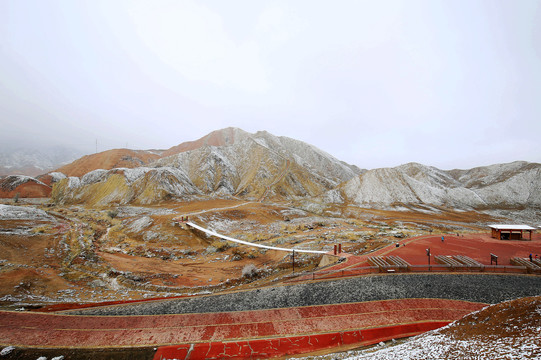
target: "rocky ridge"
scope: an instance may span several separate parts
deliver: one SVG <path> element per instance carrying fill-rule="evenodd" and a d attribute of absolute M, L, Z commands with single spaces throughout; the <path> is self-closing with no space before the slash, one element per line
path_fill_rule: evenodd
<path fill-rule="evenodd" d="M 541 208 L 541 164 L 517 161 L 512 163 L 495 165 L 467 170 L 454 170 L 446 171 L 416 163 L 411 163 L 392 168 L 386 168 L 370 170 L 342 184 L 337 188 L 326 194 L 323 199 L 333 198 L 334 202 L 349 203 L 362 207 L 383 208 L 388 208 L 422 204 L 438 207 L 454 208 L 466 210 L 482 210 L 494 208 L 512 208 L 516 209 L 533 208 Z"/>
<path fill-rule="evenodd" d="M 541 208 L 541 164 L 520 161 L 462 170 L 443 170 L 421 164 L 411 163 L 391 168 L 366 170 L 344 163 L 312 145 L 290 138 L 276 136 L 264 131 L 251 134 L 235 127 L 215 131 L 197 140 L 183 143 L 167 150 L 136 150 L 118 149 L 83 157 L 53 173 L 39 178 L 45 185 L 55 187 L 51 194 L 55 202 L 64 204 L 85 203 L 91 205 L 149 204 L 171 199 L 195 199 L 201 197 L 224 198 L 237 198 L 252 201 L 301 201 L 306 209 L 322 209 L 329 205 L 400 210 L 436 211 L 440 208 L 470 211 L 519 211 L 531 219 L 537 218 Z M 11 192 L 3 197 L 11 197 L 18 191 L 24 198 L 23 191 L 9 188 Z"/>
<path fill-rule="evenodd" d="M 132 203 L 146 204 L 169 199 L 197 195 L 220 197 L 240 197 L 252 200 L 267 198 L 292 199 L 296 197 L 312 197 L 331 189 L 362 172 L 360 169 L 342 162 L 322 151 L 303 142 L 285 137 L 277 137 L 266 132 L 251 134 L 238 129 L 224 129 L 224 136 L 229 136 L 226 140 L 218 141 L 216 132 L 211 138 L 226 145 L 218 146 L 209 145 L 204 141 L 200 141 L 201 146 L 192 150 L 184 151 L 158 160 L 146 166 L 133 169 L 120 168 L 108 170 L 94 170 L 79 178 L 74 177 L 58 182 L 52 194 L 54 200 L 62 203 L 117 204 Z"/>
<path fill-rule="evenodd" d="M 183 198 L 192 195 L 199 195 L 200 191 L 196 188 L 184 172 L 180 169 L 168 167 L 156 168 L 139 167 L 134 169 L 120 168 L 122 169 L 105 170 L 99 169 L 88 173 L 80 178 L 76 177 L 71 177 L 60 180 L 53 188 L 51 196 L 58 203 L 84 203 L 90 205 L 126 204 L 130 203 L 141 204 L 148 204 L 173 198 Z"/>

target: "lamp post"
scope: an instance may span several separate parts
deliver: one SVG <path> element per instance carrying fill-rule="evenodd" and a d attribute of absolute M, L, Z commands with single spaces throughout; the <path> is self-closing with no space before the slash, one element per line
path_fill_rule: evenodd
<path fill-rule="evenodd" d="M 428 248 L 427 247 L 426 252 L 428 259 L 429 272 L 431 270 L 430 261 L 430 248 Z"/>

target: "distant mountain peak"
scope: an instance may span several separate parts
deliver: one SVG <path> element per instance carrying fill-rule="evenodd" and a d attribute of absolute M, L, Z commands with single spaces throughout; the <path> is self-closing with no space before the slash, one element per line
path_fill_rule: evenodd
<path fill-rule="evenodd" d="M 174 155 L 183 152 L 197 149 L 203 146 L 222 146 L 231 145 L 240 140 L 245 138 L 251 134 L 241 129 L 233 127 L 228 127 L 223 129 L 213 131 L 197 140 L 184 142 L 178 145 L 172 147 L 163 153 L 163 157 Z"/>

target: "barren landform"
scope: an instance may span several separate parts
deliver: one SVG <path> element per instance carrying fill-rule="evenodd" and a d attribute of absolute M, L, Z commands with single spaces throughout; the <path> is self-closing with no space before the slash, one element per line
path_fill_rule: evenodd
<path fill-rule="evenodd" d="M 322 308 L 356 303 L 361 312 L 366 305 L 385 308 L 385 301 L 396 301 L 411 318 L 403 325 L 385 310 L 378 311 L 381 327 L 392 327 L 401 337 L 414 335 L 447 324 L 479 306 L 522 297 L 535 296 L 487 308 L 456 323 L 403 344 L 332 355 L 343 358 L 389 359 L 456 358 L 474 359 L 474 351 L 502 345 L 498 357 L 535 358 L 539 352 L 540 307 L 541 235 L 534 233 L 529 240 L 505 241 L 489 237 L 488 223 L 528 223 L 538 227 L 541 213 L 541 165 L 519 161 L 465 170 L 442 170 L 414 163 L 383 169 L 364 170 L 343 162 L 304 142 L 263 132 L 252 134 L 230 127 L 165 150 L 111 150 L 85 157 L 36 178 L 13 174 L 0 178 L 0 306 L 2 316 L 22 319 L 15 314 L 24 310 L 71 314 L 76 325 L 85 314 L 131 316 L 179 315 L 179 319 L 193 319 L 185 313 L 222 312 L 227 319 L 229 312 L 245 311 L 247 319 L 255 315 L 250 311 L 271 311 L 275 306 L 296 316 L 312 306 L 317 319 Z M 327 319 L 330 333 L 322 334 L 312 316 L 302 321 L 312 331 L 303 341 L 301 325 L 283 329 L 284 339 L 311 342 L 315 339 L 345 338 L 337 318 Z M 272 334 L 257 322 L 208 331 L 208 340 L 216 339 L 215 350 L 231 339 L 221 334 L 241 326 L 253 327 L 264 344 Z M 257 248 L 221 239 L 192 227 L 189 222 L 238 240 L 271 247 L 328 252 L 326 255 Z M 139 349 L 110 349 L 101 357 L 149 358 L 157 350 L 151 346 Z M 423 317 L 424 311 L 414 307 L 426 296 L 424 307 L 445 306 L 444 301 L 461 301 L 453 313 L 431 308 L 433 317 Z M 351 328 L 351 338 L 372 331 L 372 340 L 378 341 L 378 327 L 366 320 L 365 328 Z M 351 340 L 349 349 L 343 342 L 326 351 L 349 350 L 363 341 Z M 12 353 L 15 359 L 38 354 L 42 348 Z M 88 349 L 73 355 L 77 359 L 97 354 Z M 398 258 L 407 263 L 391 268 L 384 265 Z M 498 255 L 499 267 L 491 265 L 491 253 Z M 194 348 L 184 343 L 186 358 Z M 251 339 L 235 337 L 249 347 Z M 177 333 L 171 325 L 163 331 Z M 195 341 L 185 329 L 185 338 Z M 130 329 L 118 328 L 119 335 Z M 201 354 L 208 350 L 198 344 Z"/>
<path fill-rule="evenodd" d="M 107 300 L 124 300 L 158 296 L 169 296 L 268 285 L 292 274 L 292 261 L 290 253 L 253 248 L 221 240 L 183 226 L 176 219 L 183 216 L 210 229 L 246 241 L 273 246 L 330 251 L 340 242 L 343 251 L 352 254 L 365 254 L 403 239 L 426 234 L 475 233 L 485 230 L 484 224 L 492 219 L 482 215 L 459 212 L 435 215 L 363 209 L 345 209 L 351 217 L 338 217 L 319 215 L 285 205 L 222 199 L 182 203 L 172 202 L 154 206 L 124 206 L 100 209 L 77 206 L 59 206 L 52 204 L 15 206 L 11 205 L 0 205 L 0 250 L 2 254 L 0 292 L 0 299 L 4 305 L 15 306 L 63 302 L 91 302 Z M 296 272 L 316 270 L 321 257 L 310 254 L 295 254 Z M 243 270 L 248 264 L 255 268 L 253 276 L 243 275 Z"/>

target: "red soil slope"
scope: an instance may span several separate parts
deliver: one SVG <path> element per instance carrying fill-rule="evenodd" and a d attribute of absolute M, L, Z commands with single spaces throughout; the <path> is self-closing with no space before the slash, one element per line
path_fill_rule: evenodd
<path fill-rule="evenodd" d="M 12 176 L 9 176 L 0 180 L 0 198 L 14 198 L 18 193 L 20 198 L 36 198 L 49 197 L 51 192 L 51 187 L 48 186 L 32 178 L 28 178 L 23 182 L 17 180 L 22 177 L 16 175 Z"/>
<path fill-rule="evenodd" d="M 190 141 L 182 143 L 167 150 L 162 154 L 162 157 L 165 157 L 187 151 L 194 150 L 206 145 L 215 146 L 222 146 L 232 144 L 235 142 L 235 129 L 231 128 L 228 128 L 220 130 L 214 131 L 207 135 L 199 139 L 194 141 Z"/>
<path fill-rule="evenodd" d="M 80 177 L 91 171 L 98 169 L 103 169 L 107 170 L 115 168 L 133 168 L 145 165 L 160 158 L 160 155 L 147 151 L 140 151 L 125 149 L 114 149 L 99 153 L 85 156 L 75 161 L 56 170 L 68 176 L 73 176 Z"/>
<path fill-rule="evenodd" d="M 164 151 L 117 149 L 110 150 L 90 155 L 85 156 L 54 171 L 63 173 L 68 176 L 73 176 L 80 177 L 91 171 L 98 169 L 102 169 L 109 170 L 115 168 L 133 168 L 146 165 L 160 158 L 199 148 L 206 145 L 221 146 L 231 144 L 235 142 L 238 129 L 230 128 L 215 131 L 197 140 L 185 142 Z"/>
<path fill-rule="evenodd" d="M 541 324 L 541 296 L 527 297 L 513 300 L 492 305 L 479 312 L 468 315 L 455 323 L 454 326 L 445 328 L 438 332 L 442 334 L 451 335 L 455 338 L 461 340 L 467 340 L 476 337 L 488 337 L 492 336 L 498 338 L 520 336 L 525 336 L 529 331 L 530 335 L 537 336 L 541 346 L 541 340 L 539 331 Z"/>

